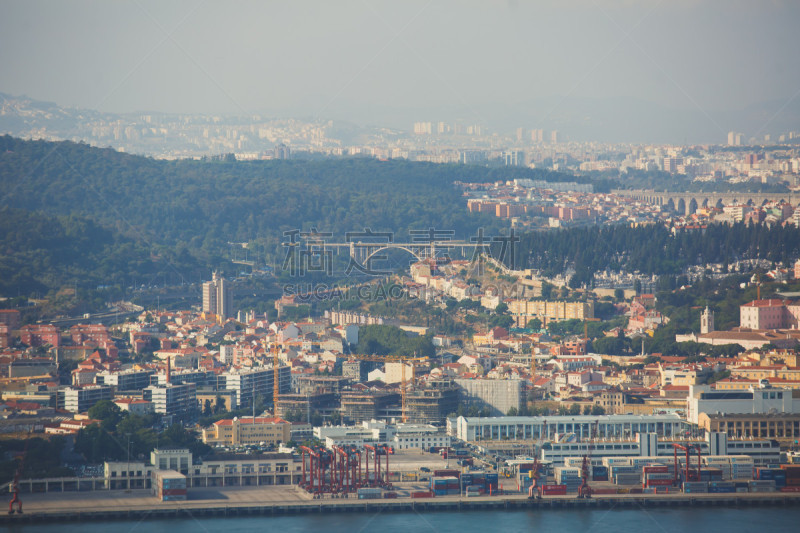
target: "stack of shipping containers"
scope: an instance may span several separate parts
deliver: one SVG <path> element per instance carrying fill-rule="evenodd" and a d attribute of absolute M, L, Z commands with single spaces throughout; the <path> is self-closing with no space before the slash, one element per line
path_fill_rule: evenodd
<path fill-rule="evenodd" d="M 171 470 L 158 470 L 153 472 L 155 489 L 157 497 L 162 501 L 181 501 L 187 499 L 187 485 L 186 476 L 178 472 Z"/>
<path fill-rule="evenodd" d="M 582 482 L 580 469 L 571 467 L 555 467 L 555 478 L 556 484 L 565 485 L 568 493 L 577 492 Z"/>
<path fill-rule="evenodd" d="M 459 495 L 461 490 L 460 482 L 458 477 L 437 477 L 435 476 L 431 478 L 430 484 L 430 488 L 434 495 L 436 496 Z"/>
<path fill-rule="evenodd" d="M 365 487 L 357 489 L 358 499 L 382 499 L 382 488 L 367 488 Z"/>

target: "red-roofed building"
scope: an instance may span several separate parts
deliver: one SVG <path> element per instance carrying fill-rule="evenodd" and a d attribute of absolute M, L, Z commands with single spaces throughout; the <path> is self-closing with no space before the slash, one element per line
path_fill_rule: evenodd
<path fill-rule="evenodd" d="M 21 324 L 21 315 L 19 310 L 13 309 L 0 309 L 0 324 L 4 324 L 8 326 L 10 330 L 14 330 L 19 328 Z"/>
<path fill-rule="evenodd" d="M 56 326 L 50 325 L 41 325 L 37 324 L 23 326 L 20 330 L 20 338 L 21 342 L 29 346 L 34 347 L 49 345 L 56 348 L 60 346 L 60 332 Z"/>
<path fill-rule="evenodd" d="M 114 400 L 114 402 L 121 410 L 129 412 L 133 414 L 142 415 L 152 413 L 154 412 L 154 406 L 153 402 L 145 400 L 133 398 L 119 398 Z"/>
<path fill-rule="evenodd" d="M 101 324 L 92 324 L 88 325 L 84 324 L 78 324 L 70 328 L 70 333 L 73 343 L 77 345 L 84 344 L 89 339 L 101 344 L 111 341 L 107 327 Z"/>
<path fill-rule="evenodd" d="M 740 306 L 740 327 L 758 330 L 791 329 L 798 329 L 798 321 L 800 318 L 800 305 L 795 303 L 778 299 L 763 299 L 749 302 Z"/>

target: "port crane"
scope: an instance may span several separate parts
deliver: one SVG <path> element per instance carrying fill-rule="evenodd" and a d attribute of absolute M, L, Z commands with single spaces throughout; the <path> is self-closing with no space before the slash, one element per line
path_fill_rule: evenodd
<path fill-rule="evenodd" d="M 308 447 L 306 446 L 299 446 L 302 453 L 302 479 L 300 483 L 301 488 L 305 488 L 309 492 L 313 494 L 315 498 L 321 498 L 324 493 L 328 492 L 332 492 L 333 479 L 335 475 L 332 468 L 334 459 L 332 452 L 323 447 L 319 446 Z M 307 462 L 305 458 L 308 458 L 308 471 L 306 467 Z"/>
<path fill-rule="evenodd" d="M 683 475 L 683 481 L 699 481 L 701 476 L 701 446 L 698 444 L 688 444 L 685 446 L 678 443 L 673 443 L 674 461 L 674 475 L 673 484 L 677 486 L 679 482 L 679 471 L 678 450 L 685 452 L 685 467 Z M 695 470 L 690 468 L 692 450 L 697 452 L 697 469 Z"/>
<path fill-rule="evenodd" d="M 581 476 L 582 480 L 579 488 L 578 495 L 578 499 L 589 499 L 592 495 L 592 490 L 589 481 L 592 469 L 591 460 L 594 447 L 594 443 L 598 428 L 599 422 L 596 422 L 592 427 L 591 434 L 589 440 L 587 452 L 583 457 L 581 469 Z"/>
<path fill-rule="evenodd" d="M 541 499 L 541 494 L 539 491 L 539 482 L 541 465 L 539 462 L 538 456 L 534 457 L 534 461 L 529 474 L 533 480 L 533 481 L 529 490 L 529 499 Z"/>
<path fill-rule="evenodd" d="M 366 450 L 366 480 L 367 484 L 373 487 L 381 487 L 391 489 L 392 487 L 389 481 L 389 456 L 391 453 L 389 446 L 382 444 L 371 445 L 366 443 L 364 447 Z M 370 479 L 369 469 L 370 457 L 372 458 L 373 466 L 373 478 Z M 382 472 L 380 456 L 385 456 L 385 467 Z"/>
<path fill-rule="evenodd" d="M 10 486 L 10 491 L 12 495 L 12 498 L 9 503 L 9 514 L 13 515 L 14 513 L 23 514 L 22 501 L 19 495 L 19 483 L 24 467 L 25 458 L 27 454 L 28 444 L 29 440 L 26 438 L 25 446 L 15 473 L 14 478 Z M 14 508 L 16 503 L 16 509 Z"/>
<path fill-rule="evenodd" d="M 334 460 L 334 465 L 333 470 L 335 479 L 334 484 L 335 488 L 347 498 L 349 493 L 354 492 L 362 486 L 361 457 L 361 451 L 355 446 L 333 446 Z"/>

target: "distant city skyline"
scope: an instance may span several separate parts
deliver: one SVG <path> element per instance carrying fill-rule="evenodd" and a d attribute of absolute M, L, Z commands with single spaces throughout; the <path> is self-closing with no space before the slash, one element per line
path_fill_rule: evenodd
<path fill-rule="evenodd" d="M 724 142 L 729 131 L 744 132 L 746 138 L 800 129 L 800 70 L 793 55 L 795 27 L 800 17 L 800 4 L 789 2 L 704 1 L 640 2 L 609 0 L 562 2 L 345 2 L 253 3 L 218 4 L 199 2 L 61 2 L 57 1 L 4 1 L 0 23 L 0 91 L 76 107 L 116 113 L 143 112 L 226 114 L 347 120 L 358 124 L 410 129 L 416 121 L 458 121 L 511 132 L 517 127 L 556 130 L 576 140 L 640 142 Z"/>

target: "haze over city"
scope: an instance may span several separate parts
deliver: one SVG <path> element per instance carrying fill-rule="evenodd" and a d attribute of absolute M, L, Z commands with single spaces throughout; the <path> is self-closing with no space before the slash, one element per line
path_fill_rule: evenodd
<path fill-rule="evenodd" d="M 800 115 L 800 76 L 793 44 L 800 8 L 796 2 L 697 1 L 643 2 L 581 0 L 576 2 L 237 2 L 232 5 L 201 2 L 4 2 L 0 22 L 0 92 L 103 112 L 207 113 L 346 120 L 359 124 L 408 129 L 413 121 L 463 121 L 502 131 L 519 127 L 558 129 L 574 140 L 641 142 L 721 142 L 730 129 L 756 136 L 792 129 Z"/>

